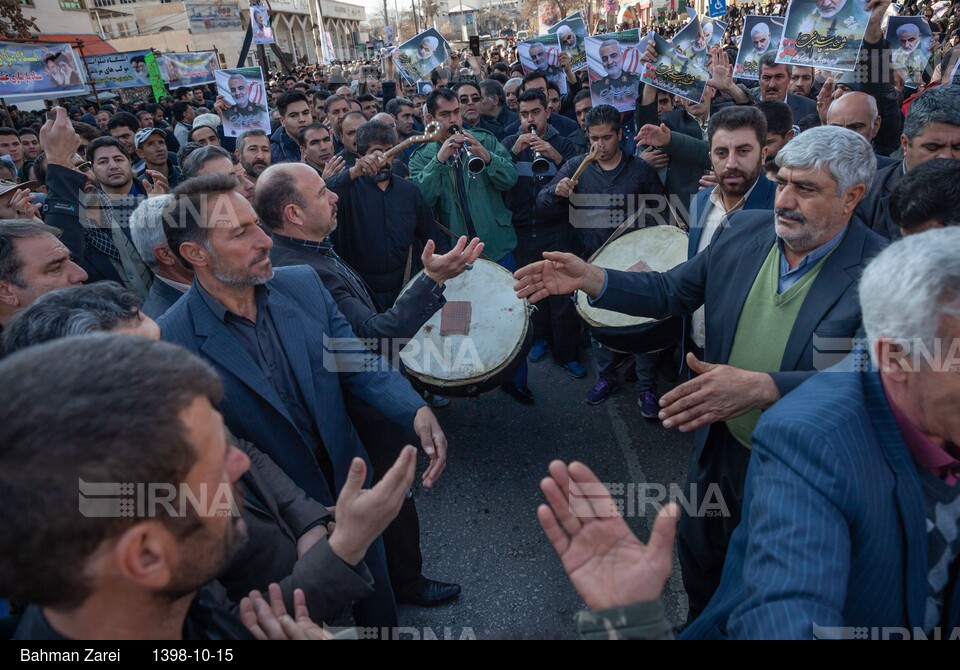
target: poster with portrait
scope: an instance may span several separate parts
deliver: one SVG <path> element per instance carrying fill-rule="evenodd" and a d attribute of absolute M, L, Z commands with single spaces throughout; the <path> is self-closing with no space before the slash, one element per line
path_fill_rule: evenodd
<path fill-rule="evenodd" d="M 96 84 L 98 91 L 102 91 L 151 85 L 146 59 L 147 54 L 152 52 L 145 50 L 88 56 L 84 58 L 90 77 Z"/>
<path fill-rule="evenodd" d="M 641 54 L 645 51 L 649 40 L 653 38 L 658 56 L 652 63 L 643 63 L 640 72 L 642 81 L 646 84 L 696 103 L 702 100 L 707 81 L 711 78 L 707 68 L 701 66 L 695 61 L 686 57 L 657 33 L 650 33 L 637 47 Z"/>
<path fill-rule="evenodd" d="M 565 72 L 559 65 L 560 43 L 558 34 L 546 34 L 526 40 L 517 44 L 518 57 L 525 75 L 535 72 L 541 72 L 547 80 L 555 84 L 563 96 L 567 91 L 567 82 Z"/>
<path fill-rule="evenodd" d="M 215 51 L 204 51 L 201 52 L 163 53 L 158 59 L 163 77 L 171 89 L 187 86 L 196 86 L 212 83 L 216 80 L 214 74 L 219 67 Z"/>
<path fill-rule="evenodd" d="M 422 79 L 429 79 L 429 73 L 435 68 L 439 67 L 448 58 L 451 51 L 449 44 L 436 29 L 431 28 L 418 34 L 405 42 L 395 49 L 392 56 L 396 70 L 411 85 Z"/>
<path fill-rule="evenodd" d="M 707 64 L 710 48 L 723 44 L 723 38 L 727 30 L 728 24 L 717 19 L 704 16 L 698 16 L 696 11 L 688 6 L 687 10 L 691 19 L 687 23 L 674 37 L 671 41 L 675 48 L 688 58 L 704 68 Z"/>
<path fill-rule="evenodd" d="M 266 101 L 266 95 L 262 72 L 259 66 L 233 69 L 217 70 L 215 74 L 218 95 L 223 97 L 227 105 L 222 114 L 224 136 L 236 137 L 246 130 L 261 129 L 270 134 L 271 130 L 270 116 Z"/>
<path fill-rule="evenodd" d="M 918 83 L 922 83 L 922 75 L 927 65 L 931 55 L 931 49 L 932 33 L 929 25 L 922 16 L 891 16 L 888 21 L 886 33 L 886 38 L 891 47 L 892 65 L 902 73 L 905 88 L 917 89 Z"/>
<path fill-rule="evenodd" d="M 185 0 L 184 4 L 188 19 L 190 31 L 195 34 L 209 33 L 213 32 L 242 31 L 242 22 L 238 2 L 234 0 Z"/>
<path fill-rule="evenodd" d="M 253 43 L 256 45 L 267 45 L 275 43 L 269 10 L 265 5 L 251 5 L 250 10 L 250 17 L 253 34 Z"/>
<path fill-rule="evenodd" d="M 416 81 L 417 93 L 427 95 L 433 90 L 433 85 L 431 81 Z"/>
<path fill-rule="evenodd" d="M 549 33 L 556 34 L 560 41 L 560 49 L 571 58 L 573 72 L 587 68 L 585 40 L 587 36 L 587 30 L 581 12 L 577 11 L 556 24 L 549 29 Z"/>
<path fill-rule="evenodd" d="M 547 34 L 553 26 L 560 22 L 563 16 L 556 0 L 540 0 L 537 4 L 538 34 L 543 35 Z"/>
<path fill-rule="evenodd" d="M 791 65 L 798 65 L 830 70 L 851 71 L 855 69 L 870 13 L 865 9 L 866 0 L 794 0 L 788 5 L 782 38 L 777 53 L 776 62 Z"/>
<path fill-rule="evenodd" d="M 734 77 L 749 80 L 759 80 L 759 60 L 766 53 L 774 53 L 781 40 L 783 27 L 782 21 L 769 16 L 753 15 L 747 15 L 744 19 L 744 25 L 736 61 L 734 65 Z"/>
<path fill-rule="evenodd" d="M 624 31 L 586 37 L 586 48 L 591 97 L 594 106 L 602 104 L 612 105 L 621 112 L 633 111 L 635 107 L 639 82 L 640 58 L 643 52 L 639 45 L 641 41 L 638 28 Z"/>
<path fill-rule="evenodd" d="M 86 90 L 82 74 L 83 68 L 76 53 L 69 44 L 51 44 L 35 45 L 0 42 L 0 97 L 11 100 L 47 97 L 56 98 L 83 94 Z"/>

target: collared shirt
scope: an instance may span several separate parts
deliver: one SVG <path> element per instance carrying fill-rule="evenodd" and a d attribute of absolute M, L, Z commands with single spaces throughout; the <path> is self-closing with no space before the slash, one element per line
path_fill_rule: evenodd
<path fill-rule="evenodd" d="M 719 192 L 719 186 L 714 188 L 709 195 L 710 210 L 705 219 L 702 233 L 698 242 L 697 253 L 702 252 L 710 243 L 723 222 L 726 215 L 741 210 L 759 181 L 759 177 L 741 199 L 728 211 Z M 691 318 L 691 337 L 696 345 L 702 349 L 705 347 L 705 310 L 702 306 L 694 312 Z"/>
<path fill-rule="evenodd" d="M 186 293 L 190 289 L 191 285 L 178 282 L 164 277 L 158 274 L 155 274 L 155 279 L 159 280 L 177 290 L 182 293 Z"/>
<path fill-rule="evenodd" d="M 950 486 L 954 486 L 960 479 L 960 448 L 956 445 L 950 443 L 940 446 L 924 433 L 895 405 L 884 386 L 884 391 L 892 413 L 904 440 L 916 464 Z"/>
<path fill-rule="evenodd" d="M 702 135 L 702 139 L 706 141 L 708 137 L 708 129 L 710 117 L 710 114 L 708 110 L 707 118 L 705 121 L 701 121 L 700 118 L 694 115 L 688 110 L 685 110 L 690 118 L 697 123 L 701 130 Z"/>
<path fill-rule="evenodd" d="M 780 275 L 778 285 L 778 293 L 782 294 L 809 272 L 817 263 L 839 245 L 847 229 L 846 225 L 836 236 L 803 257 L 796 267 L 791 270 L 785 255 L 783 241 L 778 236 L 777 243 L 780 253 Z"/>
<path fill-rule="evenodd" d="M 372 293 L 364 281 L 353 268 L 341 259 L 334 250 L 330 238 L 320 241 L 289 237 L 274 232 L 270 234 L 293 245 L 297 245 L 321 255 L 332 258 L 340 270 L 355 286 L 355 291 L 372 298 Z"/>
<path fill-rule="evenodd" d="M 231 334 L 251 358 L 277 393 L 305 441 L 311 448 L 323 467 L 323 446 L 318 430 L 308 409 L 293 369 L 285 353 L 269 303 L 269 288 L 265 285 L 256 286 L 254 290 L 257 309 L 256 323 L 230 311 L 206 291 L 197 280 L 195 284 L 202 299 L 217 319 L 223 323 Z M 324 471 L 325 478 L 333 473 Z M 332 483 L 335 479 L 329 478 L 328 482 Z"/>

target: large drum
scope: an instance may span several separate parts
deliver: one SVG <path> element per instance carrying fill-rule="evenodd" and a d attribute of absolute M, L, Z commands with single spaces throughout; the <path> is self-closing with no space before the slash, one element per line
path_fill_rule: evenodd
<path fill-rule="evenodd" d="M 672 347 L 679 340 L 682 330 L 682 321 L 679 316 L 660 320 L 634 316 L 597 308 L 590 305 L 585 293 L 578 291 L 575 297 L 577 311 L 590 327 L 596 339 L 610 350 L 626 353 L 648 353 Z M 653 226 L 627 233 L 609 243 L 590 261 L 595 265 L 614 270 L 664 272 L 687 260 L 688 235 L 675 226 Z"/>
<path fill-rule="evenodd" d="M 481 259 L 475 262 L 472 269 L 445 283 L 444 295 L 447 301 L 443 308 L 431 318 L 401 350 L 400 357 L 415 386 L 448 396 L 475 396 L 508 381 L 515 367 L 523 361 L 532 344 L 532 329 L 530 325 L 530 304 L 525 300 L 518 299 L 513 288 L 515 281 L 511 273 L 496 263 Z"/>

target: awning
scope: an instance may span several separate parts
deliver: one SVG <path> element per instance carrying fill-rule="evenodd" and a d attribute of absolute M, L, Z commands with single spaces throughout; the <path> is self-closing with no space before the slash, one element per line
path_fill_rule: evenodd
<path fill-rule="evenodd" d="M 102 55 L 118 53 L 118 51 L 98 35 L 94 34 L 55 34 L 45 33 L 33 36 L 37 41 L 47 43 L 73 43 L 80 39 L 82 43 L 83 55 L 87 56 L 96 55 Z"/>

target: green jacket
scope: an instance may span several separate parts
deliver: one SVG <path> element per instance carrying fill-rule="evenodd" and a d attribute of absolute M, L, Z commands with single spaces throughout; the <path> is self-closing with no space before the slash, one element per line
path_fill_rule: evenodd
<path fill-rule="evenodd" d="M 484 255 L 497 262 L 516 248 L 517 238 L 512 222 L 512 214 L 505 205 L 501 193 L 514 186 L 518 178 L 516 167 L 509 153 L 490 132 L 475 127 L 469 131 L 491 155 L 491 162 L 475 177 L 464 177 L 468 207 L 478 236 L 485 245 Z M 442 145 L 438 142 L 431 142 L 420 146 L 411 156 L 409 162 L 410 178 L 420 189 L 428 205 L 434 207 L 441 223 L 457 235 L 468 235 L 458 196 L 453 165 L 438 162 L 436 156 Z"/>

